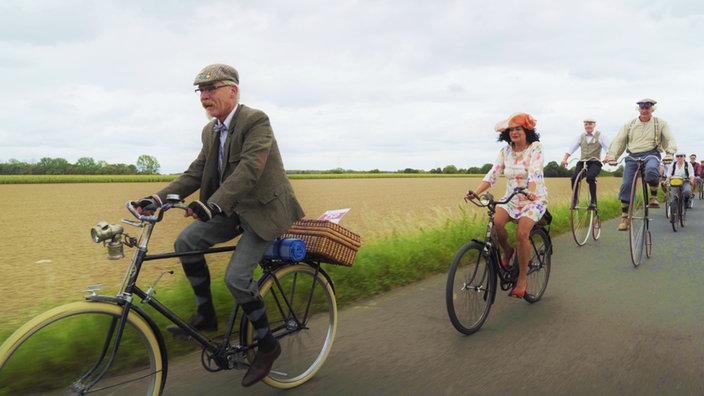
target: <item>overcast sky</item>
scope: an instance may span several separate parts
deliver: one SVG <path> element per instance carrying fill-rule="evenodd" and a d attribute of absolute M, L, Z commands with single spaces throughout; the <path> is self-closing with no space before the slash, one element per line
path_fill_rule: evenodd
<path fill-rule="evenodd" d="M 82 156 L 114 163 L 134 164 L 142 153 L 157 157 L 163 174 L 183 171 L 200 150 L 200 132 L 207 119 L 191 83 L 201 67 L 213 63 L 228 63 L 240 71 L 241 102 L 268 113 L 288 169 L 429 169 L 451 165 L 463 168 L 493 162 L 500 147 L 492 126 L 516 111 L 533 113 L 549 161 L 560 161 L 566 148 L 582 129 L 585 116 L 597 119 L 597 128 L 612 138 L 623 124 L 636 117 L 635 102 L 645 96 L 659 101 L 655 114 L 669 123 L 680 148 L 704 158 L 704 139 L 696 120 L 701 118 L 704 80 L 704 1 L 688 0 L 529 1 L 525 0 L 416 1 L 412 0 L 238 1 L 160 1 L 0 0 L 0 161 L 36 162 L 43 157 L 64 158 L 73 163 Z"/>

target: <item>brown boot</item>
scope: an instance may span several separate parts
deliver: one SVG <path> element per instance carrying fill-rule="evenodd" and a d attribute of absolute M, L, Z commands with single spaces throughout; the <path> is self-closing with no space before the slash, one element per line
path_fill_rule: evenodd
<path fill-rule="evenodd" d="M 628 219 L 627 217 L 622 217 L 621 220 L 620 224 L 618 226 L 618 230 L 621 231 L 627 231 L 629 226 Z"/>
<path fill-rule="evenodd" d="M 266 377 L 269 373 L 274 361 L 281 355 L 281 347 L 278 340 L 274 349 L 269 352 L 263 352 L 258 350 L 252 363 L 242 380 L 242 386 L 248 387 Z"/>

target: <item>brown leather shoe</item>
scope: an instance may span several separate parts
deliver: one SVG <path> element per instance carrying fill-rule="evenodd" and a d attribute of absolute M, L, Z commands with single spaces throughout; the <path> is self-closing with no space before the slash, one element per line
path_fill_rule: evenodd
<path fill-rule="evenodd" d="M 274 362 L 281 354 L 281 347 L 277 339 L 275 348 L 270 352 L 266 353 L 258 350 L 252 363 L 242 380 L 242 386 L 248 387 L 258 382 L 268 375 Z"/>
<path fill-rule="evenodd" d="M 660 206 L 657 197 L 654 196 L 650 198 L 649 203 L 649 207 L 652 208 L 660 208 Z"/>
<path fill-rule="evenodd" d="M 629 226 L 628 219 L 627 217 L 622 217 L 619 225 L 618 228 L 619 231 L 627 231 Z"/>

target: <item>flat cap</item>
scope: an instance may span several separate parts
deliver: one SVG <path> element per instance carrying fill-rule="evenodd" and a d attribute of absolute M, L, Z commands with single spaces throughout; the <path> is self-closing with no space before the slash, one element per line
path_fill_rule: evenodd
<path fill-rule="evenodd" d="M 197 85 L 213 83 L 219 81 L 229 81 L 235 84 L 239 84 L 239 76 L 237 70 L 229 65 L 221 64 L 213 64 L 205 67 L 196 75 L 193 85 Z"/>
<path fill-rule="evenodd" d="M 642 99 L 635 103 L 639 104 L 650 103 L 653 105 L 658 104 L 656 103 L 658 102 L 653 99 L 647 98 L 643 98 L 645 99 Z"/>
<path fill-rule="evenodd" d="M 596 120 L 593 118 L 586 118 L 582 121 L 585 123 L 596 123 Z"/>

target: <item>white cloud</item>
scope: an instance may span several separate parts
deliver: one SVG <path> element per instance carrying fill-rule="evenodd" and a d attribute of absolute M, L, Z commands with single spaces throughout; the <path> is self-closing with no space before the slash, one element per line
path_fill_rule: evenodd
<path fill-rule="evenodd" d="M 704 155 L 695 127 L 703 62 L 704 5 L 687 1 L 479 1 L 317 1 L 205 2 L 75 1 L 56 2 L 16 0 L 0 4 L 0 74 L 4 88 L 0 96 L 0 161 L 62 157 L 72 162 L 83 156 L 115 163 L 134 163 L 141 153 L 156 156 L 165 172 L 183 171 L 198 152 L 204 116 L 191 85 L 196 72 L 208 63 L 229 63 L 240 70 L 242 102 L 268 112 L 288 169 L 428 169 L 452 164 L 459 167 L 476 166 L 493 161 L 500 146 L 492 129 L 495 122 L 518 110 L 535 114 L 548 160 L 559 161 L 570 140 L 582 129 L 581 122 L 586 115 L 598 119 L 597 127 L 613 137 L 620 126 L 636 115 L 633 102 L 642 97 L 655 97 L 660 103 L 656 114 L 669 122 L 681 148 Z"/>

